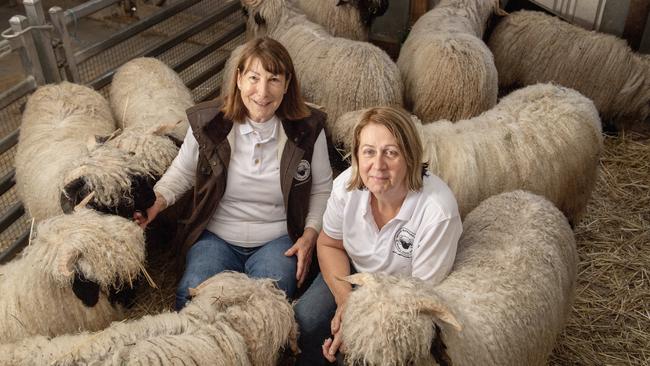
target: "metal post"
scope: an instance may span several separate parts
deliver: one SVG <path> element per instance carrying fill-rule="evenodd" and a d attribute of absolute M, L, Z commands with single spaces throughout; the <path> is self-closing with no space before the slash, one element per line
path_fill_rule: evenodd
<path fill-rule="evenodd" d="M 12 17 L 9 21 L 13 34 L 20 35 L 11 39 L 12 47 L 17 48 L 19 52 L 23 66 L 26 72 L 34 77 L 38 85 L 42 85 L 46 83 L 41 63 L 32 37 L 31 32 L 22 32 L 29 26 L 27 17 L 21 15 L 17 15 Z"/>
<path fill-rule="evenodd" d="M 45 77 L 47 82 L 58 82 L 62 80 L 59 72 L 58 65 L 53 49 L 51 38 L 51 33 L 47 30 L 39 29 L 34 32 L 34 41 L 42 64 Z M 23 0 L 23 3 L 27 17 L 31 26 L 39 26 L 46 25 L 46 21 L 41 0 Z"/>
<path fill-rule="evenodd" d="M 62 8 L 58 6 L 55 6 L 49 9 L 50 18 L 54 27 L 61 38 L 66 60 L 65 64 L 66 68 L 66 72 L 68 79 L 76 83 L 81 83 L 77 62 L 72 46 L 71 38 L 66 25 L 64 12 Z"/>

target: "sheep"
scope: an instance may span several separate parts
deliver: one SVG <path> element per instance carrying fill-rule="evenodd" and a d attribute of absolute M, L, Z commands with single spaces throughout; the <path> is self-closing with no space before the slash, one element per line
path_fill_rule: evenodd
<path fill-rule="evenodd" d="M 112 321 L 122 319 L 124 315 L 122 306 L 113 302 L 106 292 L 131 286 L 141 270 L 145 254 L 143 230 L 132 221 L 113 215 L 105 215 L 88 208 L 78 208 L 70 215 L 60 215 L 41 221 L 36 230 L 36 236 L 20 257 L 0 268 L 0 345 L 36 335 L 53 336 L 83 330 L 95 331 L 104 328 Z"/>
<path fill-rule="evenodd" d="M 600 119 L 592 102 L 574 90 L 550 84 L 538 84 L 518 90 L 503 98 L 496 107 L 474 118 L 453 123 L 443 120 L 423 125 L 414 117 L 414 123 L 419 130 L 424 149 L 424 159 L 429 165 L 429 170 L 447 183 L 454 193 L 458 202 L 460 215 L 464 217 L 483 200 L 495 194 L 516 189 L 525 189 L 544 196 L 554 203 L 569 219 L 572 224 L 577 224 L 586 206 L 596 181 L 600 154 L 603 148 Z M 350 150 L 354 127 L 364 111 L 354 111 L 340 118 L 332 135 L 333 142 L 344 145 L 346 151 Z"/>
<path fill-rule="evenodd" d="M 541 12 L 522 11 L 511 14 L 502 20 L 495 28 L 488 41 L 488 45 L 494 54 L 496 66 L 499 73 L 499 88 L 509 88 L 541 82 L 554 82 L 579 91 L 593 100 L 604 121 L 622 129 L 628 128 L 636 122 L 644 122 L 650 113 L 650 59 L 632 51 L 625 41 L 614 36 L 588 31 Z"/>
<path fill-rule="evenodd" d="M 96 209 L 121 215 L 125 217 L 131 217 L 135 211 L 145 211 L 155 200 L 153 185 L 163 174 L 176 156 L 189 125 L 185 111 L 194 104 L 191 94 L 178 75 L 164 63 L 153 58 L 136 58 L 124 64 L 117 70 L 110 88 L 111 106 L 119 125 L 124 130 L 114 136 L 110 136 L 96 147 L 91 155 L 77 162 L 78 168 L 66 176 L 61 202 L 66 209 L 70 209 L 83 197 L 92 191 L 97 193 L 92 205 Z"/>
<path fill-rule="evenodd" d="M 360 41 L 368 41 L 369 37 L 369 29 L 375 17 L 378 17 L 384 14 L 388 8 L 388 0 L 294 0 L 294 2 L 305 14 L 310 21 L 322 25 L 332 36 L 345 38 Z"/>
<path fill-rule="evenodd" d="M 434 121 L 440 119 L 447 119 L 453 121 L 473 117 L 496 105 L 498 89 L 498 77 L 491 52 L 481 39 L 487 21 L 491 14 L 499 11 L 499 0 L 441 0 L 437 6 L 422 16 L 413 26 L 401 49 L 397 62 L 404 84 L 405 107 L 411 110 L 423 121 Z"/>
<path fill-rule="evenodd" d="M 147 129 L 168 124 L 174 124 L 180 121 L 169 134 L 177 143 L 182 143 L 189 125 L 185 111 L 194 105 L 193 97 L 178 74 L 164 63 L 154 58 L 141 57 L 130 60 L 117 69 L 110 87 L 110 104 L 119 128 L 130 129 L 134 127 L 142 127 Z"/>
<path fill-rule="evenodd" d="M 546 365 L 557 335 L 562 331 L 574 298 L 577 258 L 573 232 L 562 214 L 545 198 L 523 191 L 514 191 L 489 198 L 467 216 L 453 269 L 448 277 L 436 285 L 418 279 L 366 273 L 351 275 L 347 281 L 360 286 L 349 296 L 343 315 L 342 334 L 347 364 L 386 365 Z"/>
<path fill-rule="evenodd" d="M 247 30 L 250 36 L 268 36 L 277 40 L 287 49 L 293 61 L 302 92 L 307 100 L 324 107 L 328 115 L 327 122 L 329 130 L 338 117 L 346 112 L 378 105 L 402 105 L 402 82 L 396 65 L 385 52 L 370 44 L 331 36 L 323 27 L 307 20 L 304 14 L 283 0 L 240 0 L 248 15 Z M 242 48 L 240 47 L 234 50 L 226 66 L 223 93 L 227 93 L 236 80 L 229 80 Z"/>
<path fill-rule="evenodd" d="M 297 332 L 292 307 L 270 279 L 250 279 L 243 273 L 225 272 L 214 276 L 191 291 L 194 297 L 190 303 L 178 313 L 162 313 L 127 322 L 116 322 L 103 331 L 55 338 L 36 337 L 17 343 L 0 346 L 0 364 L 22 365 L 54 363 L 64 365 L 87 364 L 157 364 L 161 365 L 182 364 L 217 365 L 275 365 L 279 353 L 287 344 L 295 350 Z"/>
<path fill-rule="evenodd" d="M 115 130 L 115 125 L 108 102 L 97 92 L 87 87 L 67 82 L 54 85 L 41 86 L 28 98 L 22 119 L 15 161 L 17 192 L 29 215 L 37 222 L 62 213 L 58 198 L 63 186 L 63 176 L 74 167 L 74 161 L 88 154 L 87 140 L 97 135 L 107 135 Z"/>

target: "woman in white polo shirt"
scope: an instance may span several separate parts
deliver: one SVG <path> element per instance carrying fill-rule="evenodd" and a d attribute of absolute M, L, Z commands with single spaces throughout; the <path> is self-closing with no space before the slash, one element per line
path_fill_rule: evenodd
<path fill-rule="evenodd" d="M 378 272 L 416 277 L 433 282 L 440 282 L 451 270 L 462 228 L 456 201 L 450 189 L 441 179 L 425 171 L 421 163 L 423 152 L 422 144 L 409 116 L 405 111 L 387 107 L 376 107 L 365 112 L 354 131 L 352 166 L 336 178 L 323 219 L 323 227 L 317 242 L 318 258 L 322 273 L 298 302 L 295 308 L 301 334 L 299 345 L 302 351 L 297 364 L 315 365 L 334 360 L 334 355 L 341 345 L 341 318 L 351 287 L 349 283 L 339 280 L 353 272 Z"/>

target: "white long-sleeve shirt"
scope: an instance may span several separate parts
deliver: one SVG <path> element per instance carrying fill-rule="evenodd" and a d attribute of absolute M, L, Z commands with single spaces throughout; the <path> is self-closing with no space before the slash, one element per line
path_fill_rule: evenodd
<path fill-rule="evenodd" d="M 279 119 L 274 116 L 270 121 L 258 123 L 248 120 L 241 124 L 235 123 L 227 138 L 231 148 L 231 156 L 228 169 L 226 188 L 217 209 L 208 223 L 207 229 L 231 244 L 246 247 L 256 247 L 287 234 L 286 215 L 280 184 L 280 160 L 287 138 Z M 198 158 L 198 144 L 190 127 L 178 155 L 153 189 L 166 200 L 168 206 L 172 204 L 183 194 L 194 186 L 196 169 Z M 305 226 L 320 232 L 323 215 L 332 186 L 332 174 L 329 161 L 325 136 L 322 130 L 315 143 L 311 163 L 312 185 L 309 210 Z"/>

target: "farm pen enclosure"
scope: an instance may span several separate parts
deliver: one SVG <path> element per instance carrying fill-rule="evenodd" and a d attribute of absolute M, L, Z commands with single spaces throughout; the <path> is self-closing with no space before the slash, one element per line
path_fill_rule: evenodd
<path fill-rule="evenodd" d="M 38 85 L 65 79 L 92 86 L 106 96 L 113 71 L 129 59 L 139 56 L 155 56 L 176 70 L 191 90 L 196 102 L 212 98 L 219 93 L 223 66 L 231 51 L 244 41 L 244 25 L 239 1 L 212 0 L 170 1 L 161 5 L 110 0 L 54 3 L 27 0 L 11 9 L 13 14 L 22 13 L 28 17 L 13 17 L 0 48 L 3 56 L 0 65 L 1 95 L 0 128 L 0 232 L 0 262 L 12 258 L 29 239 L 30 220 L 15 194 L 13 164 L 22 108 L 28 96 Z M 575 228 L 579 258 L 576 300 L 565 331 L 558 339 L 550 365 L 646 365 L 650 363 L 650 196 L 650 138 L 645 134 L 623 133 L 616 136 L 606 136 L 600 175 L 585 216 Z M 157 254 L 147 267 L 159 289 L 142 285 L 130 318 L 171 308 L 176 276 L 169 255 L 161 248 L 154 248 Z"/>

